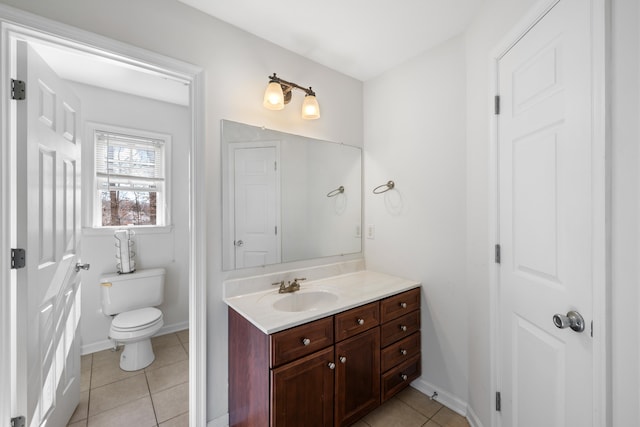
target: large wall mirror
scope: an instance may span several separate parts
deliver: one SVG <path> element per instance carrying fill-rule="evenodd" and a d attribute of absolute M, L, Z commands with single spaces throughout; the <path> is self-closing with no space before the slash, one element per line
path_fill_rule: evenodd
<path fill-rule="evenodd" d="M 223 269 L 229 270 L 361 252 L 362 155 L 359 147 L 309 138 L 222 119 L 222 127 Z"/>

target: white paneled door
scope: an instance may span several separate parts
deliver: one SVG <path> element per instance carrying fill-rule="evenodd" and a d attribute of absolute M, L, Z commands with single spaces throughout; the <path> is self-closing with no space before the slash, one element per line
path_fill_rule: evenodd
<path fill-rule="evenodd" d="M 233 144 L 234 167 L 235 225 L 234 243 L 235 247 L 235 267 L 240 268 L 260 266 L 280 262 L 279 206 L 280 202 L 278 158 L 278 146 L 243 146 L 239 144 Z"/>
<path fill-rule="evenodd" d="M 78 99 L 54 73 L 26 41 L 18 41 L 16 46 L 17 60 L 17 79 L 26 82 L 26 100 L 16 101 L 17 177 L 17 240 L 19 247 L 26 248 L 26 267 L 17 271 L 16 347 L 15 352 L 16 374 L 14 392 L 18 413 L 26 417 L 26 426 L 65 426 L 79 401 L 80 389 L 80 350 L 79 335 L 80 301 L 79 274 L 76 270 L 80 237 L 80 139 L 78 133 L 80 122 L 80 104 Z"/>
<path fill-rule="evenodd" d="M 502 256 L 499 277 L 500 319 L 499 388 L 501 395 L 501 425 L 512 427 L 539 427 L 592 426 L 594 414 L 593 389 L 593 340 L 591 336 L 591 324 L 593 317 L 593 255 L 603 243 L 593 238 L 595 196 L 592 191 L 593 170 L 591 23 L 590 1 L 582 0 L 561 0 L 498 61 L 500 110 L 498 118 L 499 204 L 499 232 Z M 573 312 L 583 315 L 582 325 Z"/>

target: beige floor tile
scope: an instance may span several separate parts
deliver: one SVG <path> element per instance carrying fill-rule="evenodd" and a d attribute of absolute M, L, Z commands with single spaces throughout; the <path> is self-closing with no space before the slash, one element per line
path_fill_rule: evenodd
<path fill-rule="evenodd" d="M 468 427 L 470 426 L 466 418 L 458 414 L 446 407 L 442 407 L 432 418 L 432 420 L 442 427 Z"/>
<path fill-rule="evenodd" d="M 189 384 L 185 383 L 180 385 L 152 394 L 153 405 L 156 412 L 156 416 L 159 423 L 169 420 L 187 412 L 189 408 L 189 398 L 188 394 Z"/>
<path fill-rule="evenodd" d="M 119 363 L 119 359 L 97 363 L 94 359 L 91 378 L 91 390 L 115 382 L 141 374 L 144 371 L 125 371 L 120 368 Z"/>
<path fill-rule="evenodd" d="M 97 388 L 92 389 L 91 392 L 89 407 L 89 417 L 93 416 L 105 411 L 115 408 L 131 401 L 137 400 L 145 396 L 149 396 L 149 392 L 146 379 L 144 374 L 141 373 L 133 377 L 125 379 Z"/>
<path fill-rule="evenodd" d="M 87 425 L 87 419 L 67 424 L 67 427 L 86 427 Z"/>
<path fill-rule="evenodd" d="M 73 414 L 69 422 L 74 423 L 81 420 L 86 420 L 88 416 L 89 390 L 80 392 L 80 401 Z"/>
<path fill-rule="evenodd" d="M 361 420 L 359 421 L 358 421 L 350 427 L 369 427 L 369 425 L 363 421 Z"/>
<path fill-rule="evenodd" d="M 189 342 L 189 329 L 185 329 L 187 330 L 180 331 L 176 333 L 177 336 L 181 343 L 186 344 L 190 343 Z"/>
<path fill-rule="evenodd" d="M 182 344 L 175 333 L 165 334 L 166 335 L 156 336 L 152 337 L 151 340 L 152 346 L 155 352 L 159 348 L 179 345 Z"/>
<path fill-rule="evenodd" d="M 441 426 L 432 420 L 430 420 L 422 427 L 441 427 Z"/>
<path fill-rule="evenodd" d="M 412 387 L 408 387 L 400 393 L 398 393 L 396 397 L 408 405 L 428 418 L 430 418 L 440 410 L 443 406 L 443 405 L 436 401 L 429 398 L 429 397 Z"/>
<path fill-rule="evenodd" d="M 400 400 L 393 398 L 363 418 L 363 421 L 372 427 L 419 427 L 427 422 L 427 418 Z"/>
<path fill-rule="evenodd" d="M 189 427 L 189 413 L 186 413 L 162 423 L 160 423 L 160 427 Z"/>
<path fill-rule="evenodd" d="M 188 359 L 187 353 L 184 349 L 181 344 L 177 344 L 179 345 L 165 347 L 161 347 L 154 351 L 155 359 L 153 363 L 145 369 L 149 371 L 157 368 Z"/>
<path fill-rule="evenodd" d="M 81 356 L 81 372 L 90 371 L 92 366 L 93 355 L 92 354 L 89 354 Z"/>
<path fill-rule="evenodd" d="M 95 416 L 90 416 L 88 420 L 88 427 L 116 427 L 125 426 L 148 427 L 156 426 L 156 421 L 150 397 L 147 396 L 141 399 L 135 400 L 121 406 L 102 412 Z"/>
<path fill-rule="evenodd" d="M 91 370 L 86 370 L 88 371 L 81 371 L 80 386 L 80 391 L 82 392 L 87 391 L 90 389 L 91 379 L 91 374 L 92 374 Z"/>
<path fill-rule="evenodd" d="M 122 347 L 120 347 L 118 351 L 114 351 L 111 349 L 104 350 L 94 353 L 93 352 L 93 357 L 92 361 L 93 367 L 102 365 L 106 363 L 112 364 L 112 362 L 119 363 Z"/>
<path fill-rule="evenodd" d="M 157 392 L 189 381 L 189 364 L 188 360 L 178 362 L 155 369 L 147 371 L 146 373 L 149 389 L 152 394 Z"/>

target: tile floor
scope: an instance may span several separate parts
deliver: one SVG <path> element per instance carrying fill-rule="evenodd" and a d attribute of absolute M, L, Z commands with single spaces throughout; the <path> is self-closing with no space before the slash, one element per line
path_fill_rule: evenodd
<path fill-rule="evenodd" d="M 356 423 L 351 427 L 470 427 L 467 419 L 411 387 L 407 388 Z"/>
<path fill-rule="evenodd" d="M 185 330 L 179 332 L 152 338 L 152 343 L 156 357 L 155 361 L 145 369 L 131 372 L 122 371 L 119 367 L 120 351 L 115 352 L 108 350 L 82 356 L 81 389 L 81 400 L 68 425 L 70 427 L 96 427 L 123 426 L 150 427 L 154 426 L 167 427 L 187 427 L 189 423 L 188 408 L 188 353 L 189 331 Z"/>
<path fill-rule="evenodd" d="M 80 403 L 67 427 L 118 427 L 123 426 L 158 427 L 188 427 L 188 350 L 189 334 L 186 330 L 153 338 L 152 343 L 157 358 L 150 366 L 140 371 L 126 372 L 119 368 L 119 352 L 108 350 L 82 356 L 81 397 Z M 353 427 L 469 427 L 467 420 L 436 401 L 432 400 L 412 387 L 409 387 L 353 425 Z"/>

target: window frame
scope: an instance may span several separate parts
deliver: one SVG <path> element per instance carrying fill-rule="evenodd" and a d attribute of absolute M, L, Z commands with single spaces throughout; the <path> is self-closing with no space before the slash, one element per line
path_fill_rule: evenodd
<path fill-rule="evenodd" d="M 86 128 L 86 140 L 90 143 L 83 145 L 83 160 L 84 170 L 89 172 L 83 175 L 85 179 L 83 189 L 91 194 L 84 197 L 86 210 L 85 221 L 85 229 L 96 230 L 107 230 L 111 233 L 113 229 L 124 228 L 131 228 L 137 231 L 150 230 L 160 231 L 172 227 L 171 191 L 172 185 L 172 137 L 168 134 L 146 130 L 95 122 L 88 122 Z M 126 135 L 163 141 L 164 147 L 163 159 L 164 163 L 164 178 L 163 187 L 159 194 L 156 209 L 156 225 L 116 225 L 106 226 L 102 225 L 102 204 L 98 189 L 98 182 L 96 162 L 96 131 Z"/>

